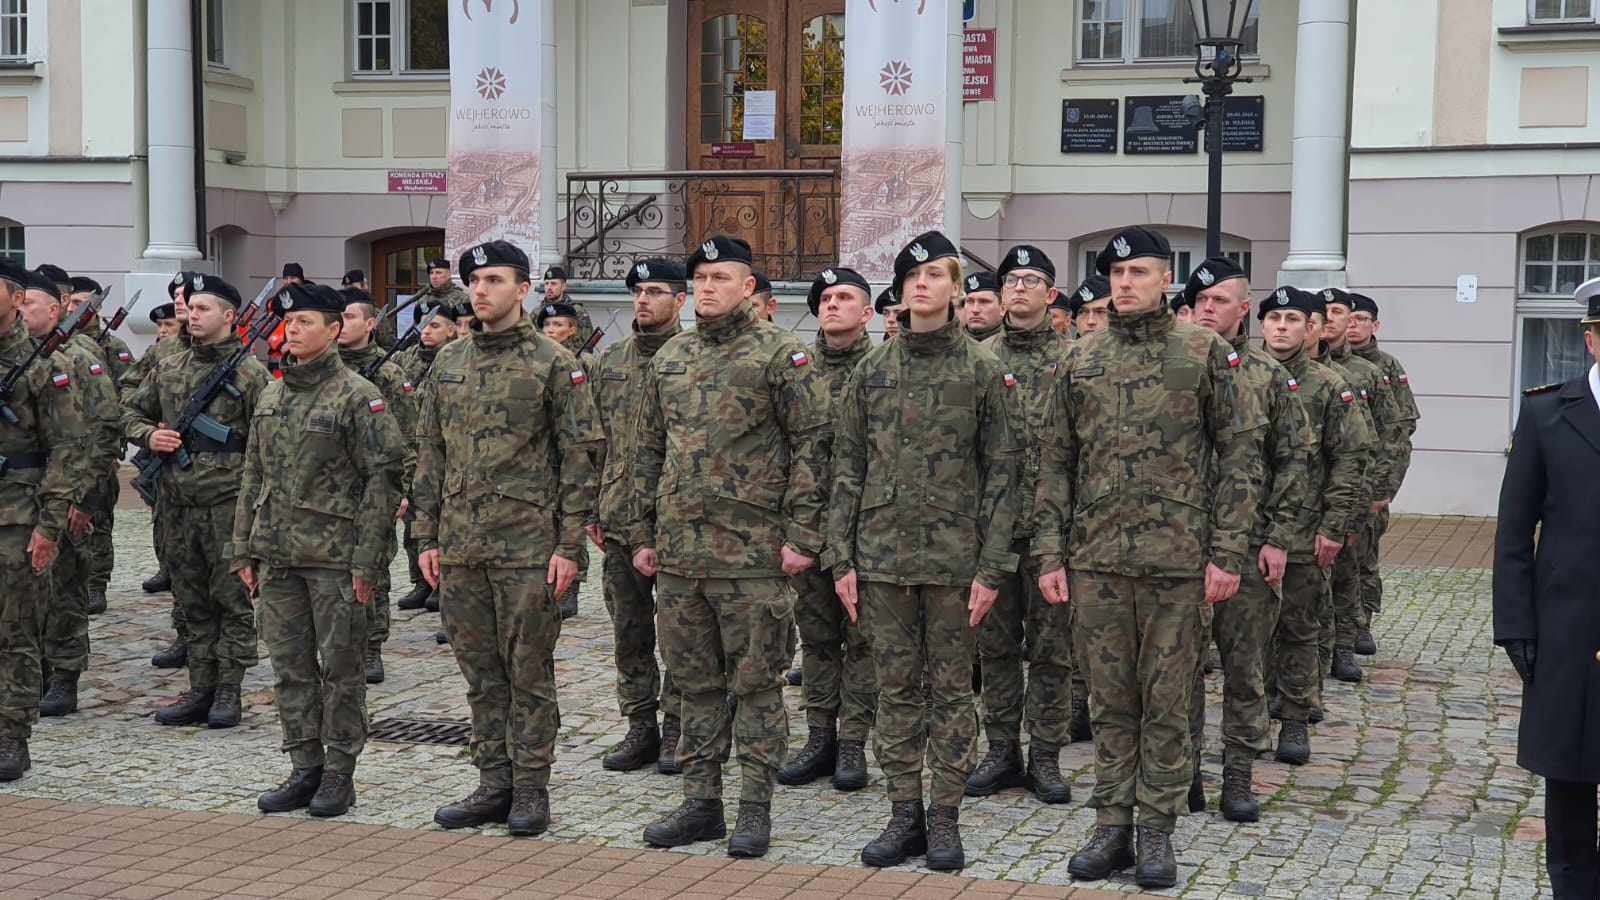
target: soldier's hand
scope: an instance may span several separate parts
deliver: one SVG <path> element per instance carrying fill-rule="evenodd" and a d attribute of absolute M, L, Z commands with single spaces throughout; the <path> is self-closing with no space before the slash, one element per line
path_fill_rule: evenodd
<path fill-rule="evenodd" d="M 402 498 L 395 514 L 395 519 L 400 520 L 405 516 L 409 509 L 409 502 L 408 498 Z"/>
<path fill-rule="evenodd" d="M 161 453 L 173 453 L 182 446 L 182 438 L 180 433 L 169 428 L 165 422 L 157 423 L 156 429 L 149 435 L 148 444 L 151 450 Z"/>
<path fill-rule="evenodd" d="M 366 605 L 371 601 L 375 593 L 375 584 L 357 575 L 352 575 L 352 587 L 358 604 Z"/>
<path fill-rule="evenodd" d="M 418 561 L 419 566 L 427 583 L 436 590 L 439 586 L 440 576 L 440 565 L 439 560 L 440 552 L 437 547 L 420 552 Z"/>
<path fill-rule="evenodd" d="M 971 585 L 969 592 L 969 627 L 976 628 L 988 613 L 994 604 L 998 596 L 998 589 L 989 588 L 974 580 Z"/>
<path fill-rule="evenodd" d="M 547 573 L 547 584 L 553 585 L 553 595 L 558 598 L 562 596 L 578 575 L 578 568 L 576 562 L 558 554 L 553 554 L 550 558 Z"/>
<path fill-rule="evenodd" d="M 788 575 L 796 575 L 816 564 L 816 558 L 803 555 L 786 544 L 781 547 L 781 570 Z"/>
<path fill-rule="evenodd" d="M 1240 583 L 1240 576 L 1236 574 L 1231 574 L 1221 569 L 1212 563 L 1207 563 L 1205 570 L 1204 579 L 1205 590 L 1204 599 L 1207 604 L 1212 604 L 1225 601 L 1233 597 L 1237 593 Z"/>
<path fill-rule="evenodd" d="M 1041 574 L 1038 579 L 1038 586 L 1046 601 L 1051 604 L 1058 604 L 1066 602 L 1069 598 L 1068 581 L 1065 568 L 1061 567 Z"/>
<path fill-rule="evenodd" d="M 655 549 L 648 547 L 643 547 L 636 551 L 631 559 L 635 569 L 647 577 L 654 577 L 657 573 L 657 559 Z"/>
<path fill-rule="evenodd" d="M 58 550 L 58 542 L 49 539 L 35 529 L 32 533 L 27 547 L 27 551 L 32 569 L 35 574 L 42 574 L 50 565 L 56 557 Z"/>
<path fill-rule="evenodd" d="M 93 522 L 90 516 L 75 506 L 70 506 L 68 514 L 68 524 L 69 534 L 75 538 L 79 538 L 93 531 Z"/>
<path fill-rule="evenodd" d="M 604 549 L 604 531 L 601 525 L 597 524 L 586 525 L 584 529 L 593 544 L 598 548 Z"/>
<path fill-rule="evenodd" d="M 1504 649 L 1514 668 L 1525 685 L 1530 685 L 1533 680 L 1537 656 L 1537 644 L 1534 640 L 1522 639 L 1512 639 L 1505 642 Z"/>
<path fill-rule="evenodd" d="M 247 565 L 237 572 L 239 577 L 249 593 L 254 594 L 257 587 L 257 581 L 253 566 Z"/>
<path fill-rule="evenodd" d="M 1326 569 L 1332 566 L 1344 545 L 1317 533 L 1314 543 L 1314 552 L 1317 565 L 1321 568 Z"/>
<path fill-rule="evenodd" d="M 1286 550 L 1269 544 L 1263 544 L 1258 555 L 1258 568 L 1267 584 L 1275 587 L 1281 585 L 1286 567 Z"/>
<path fill-rule="evenodd" d="M 852 569 L 836 579 L 834 583 L 835 591 L 851 622 L 856 623 L 858 616 L 858 582 L 856 572 Z"/>

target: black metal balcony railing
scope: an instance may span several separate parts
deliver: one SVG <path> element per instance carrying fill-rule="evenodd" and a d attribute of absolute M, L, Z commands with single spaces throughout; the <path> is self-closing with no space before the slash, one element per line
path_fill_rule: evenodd
<path fill-rule="evenodd" d="M 651 256 L 684 256 L 702 239 L 719 232 L 749 241 L 756 268 L 773 280 L 808 280 L 837 259 L 839 177 L 833 169 L 788 169 L 784 170 L 687 170 L 631 172 L 576 172 L 568 175 L 564 258 L 573 278 L 622 279 L 635 260 Z"/>

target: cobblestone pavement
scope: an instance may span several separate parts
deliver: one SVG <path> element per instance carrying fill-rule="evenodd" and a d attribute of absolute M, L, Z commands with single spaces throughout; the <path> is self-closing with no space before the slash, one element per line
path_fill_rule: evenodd
<path fill-rule="evenodd" d="M 1265 798 L 1260 824 L 1227 824 L 1215 810 L 1221 751 L 1216 732 L 1220 680 L 1212 677 L 1206 761 L 1212 809 L 1179 821 L 1180 885 L 1167 895 L 1190 897 L 1548 897 L 1543 869 L 1542 790 L 1514 761 L 1520 685 L 1490 641 L 1490 580 L 1487 568 L 1387 567 L 1387 604 L 1375 627 L 1381 653 L 1366 660 L 1367 682 L 1354 687 L 1328 681 L 1326 721 L 1313 730 L 1313 763 L 1295 770 L 1267 759 L 1256 763 L 1256 791 Z M 69 718 L 42 721 L 35 731 L 33 772 L 3 792 L 26 797 L 255 816 L 255 796 L 285 775 L 266 659 L 246 677 L 244 724 L 231 730 L 160 728 L 149 717 L 184 688 L 184 673 L 153 669 L 148 659 L 167 639 L 167 597 L 141 594 L 138 582 L 153 569 L 147 514 L 126 507 L 117 514 L 118 560 L 108 613 L 92 620 L 93 661 L 82 683 L 82 710 Z M 678 780 L 654 774 L 603 772 L 599 759 L 626 729 L 615 704 L 609 621 L 593 580 L 583 588 L 580 616 L 565 625 L 556 660 L 563 719 L 552 784 L 554 841 L 639 850 L 641 827 L 678 804 Z M 1062 767 L 1073 779 L 1074 803 L 1045 807 L 1019 789 L 966 803 L 961 820 L 971 877 L 1067 885 L 1066 860 L 1090 830 L 1091 746 L 1066 747 Z M 358 767 L 359 806 L 341 821 L 430 830 L 433 807 L 471 792 L 476 776 L 458 748 L 373 742 Z M 888 811 L 876 768 L 870 788 L 849 796 L 825 786 L 778 789 L 770 862 L 858 867 L 858 849 L 880 829 Z M 368 690 L 371 718 L 465 719 L 464 685 L 448 648 L 434 644 L 437 615 L 396 612 L 385 683 Z M 798 689 L 787 689 L 795 745 L 804 739 Z M 721 843 L 705 843 L 676 852 L 721 855 Z M 1095 888 L 1133 892 L 1131 881 L 1120 878 Z M 395 582 L 407 585 L 401 559 Z"/>

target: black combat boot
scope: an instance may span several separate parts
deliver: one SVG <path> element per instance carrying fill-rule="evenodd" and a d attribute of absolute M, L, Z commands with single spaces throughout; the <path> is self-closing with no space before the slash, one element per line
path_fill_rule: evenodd
<path fill-rule="evenodd" d="M 574 617 L 578 614 L 578 595 L 579 585 L 575 580 L 563 594 L 557 603 L 561 620 L 565 621 Z"/>
<path fill-rule="evenodd" d="M 206 719 L 209 728 L 229 728 L 238 725 L 241 720 L 241 685 L 236 683 L 226 683 L 218 685 Z"/>
<path fill-rule="evenodd" d="M 0 736 L 0 782 L 8 782 L 20 779 L 31 767 L 31 759 L 26 739 L 16 736 Z"/>
<path fill-rule="evenodd" d="M 424 602 L 425 609 L 429 612 L 439 612 L 440 608 L 440 596 L 437 590 L 431 590 Z"/>
<path fill-rule="evenodd" d="M 513 836 L 536 836 L 545 832 L 548 828 L 550 817 L 549 795 L 547 789 L 537 788 L 513 788 L 511 805 L 505 821 L 508 827 L 509 834 Z"/>
<path fill-rule="evenodd" d="M 165 669 L 172 669 L 183 668 L 187 665 L 188 655 L 188 642 L 179 635 L 170 645 L 153 656 L 151 662 L 153 667 Z"/>
<path fill-rule="evenodd" d="M 424 608 L 427 600 L 433 589 L 424 581 L 419 581 L 414 584 L 409 592 L 396 602 L 396 609 L 410 611 Z"/>
<path fill-rule="evenodd" d="M 1332 676 L 1340 681 L 1348 683 L 1358 683 L 1362 681 L 1363 674 L 1361 669 L 1354 659 L 1353 651 L 1348 648 L 1336 648 L 1331 670 Z"/>
<path fill-rule="evenodd" d="M 365 654 L 365 679 L 367 684 L 380 684 L 386 679 L 383 661 L 381 654 L 381 645 L 368 645 Z"/>
<path fill-rule="evenodd" d="M 1253 756 L 1247 753 L 1225 754 L 1220 808 L 1224 818 L 1234 822 L 1254 822 L 1259 820 L 1259 805 L 1252 791 Z"/>
<path fill-rule="evenodd" d="M 927 841 L 926 862 L 928 869 L 936 871 L 959 871 L 966 865 L 959 829 L 959 807 L 953 806 L 930 805 L 927 814 Z"/>
<path fill-rule="evenodd" d="M 1320 724 L 1324 719 L 1324 709 L 1320 706 L 1313 706 L 1308 711 L 1308 722 L 1311 724 Z"/>
<path fill-rule="evenodd" d="M 653 713 L 650 722 L 632 724 L 621 742 L 603 757 L 603 769 L 614 771 L 633 771 L 655 762 L 659 758 L 661 746 L 661 733 L 654 721 Z"/>
<path fill-rule="evenodd" d="M 815 726 L 809 729 L 808 740 L 801 750 L 779 770 L 776 777 L 779 784 L 790 786 L 805 785 L 820 777 L 833 774 L 836 769 L 838 753 L 837 733 L 835 727 Z"/>
<path fill-rule="evenodd" d="M 162 593 L 171 591 L 171 578 L 166 568 L 163 564 L 156 574 L 144 580 L 141 586 L 143 591 L 147 593 Z"/>
<path fill-rule="evenodd" d="M 786 681 L 789 686 L 803 686 L 803 673 L 802 669 L 797 667 L 788 671 L 785 677 Z"/>
<path fill-rule="evenodd" d="M 1206 801 L 1200 755 L 1198 749 L 1193 755 L 1193 771 L 1191 783 L 1187 797 L 1187 804 L 1189 812 L 1194 813 L 1203 812 L 1206 807 Z"/>
<path fill-rule="evenodd" d="M 1376 654 L 1377 647 L 1368 625 L 1362 624 L 1357 626 L 1357 635 L 1354 647 L 1354 653 L 1358 655 L 1371 656 Z"/>
<path fill-rule="evenodd" d="M 643 842 L 656 847 L 671 847 L 684 846 L 695 842 L 723 838 L 727 833 L 722 800 L 685 799 L 676 810 L 646 827 L 643 833 Z"/>
<path fill-rule="evenodd" d="M 1275 720 L 1282 720 L 1283 716 L 1283 702 L 1281 696 L 1274 696 L 1269 703 L 1269 718 Z"/>
<path fill-rule="evenodd" d="M 727 856 L 739 858 L 760 858 L 768 852 L 771 831 L 770 804 L 741 800 L 734 830 L 727 844 Z"/>
<path fill-rule="evenodd" d="M 1307 726 L 1304 722 L 1285 721 L 1281 724 L 1275 756 L 1276 761 L 1292 765 L 1302 765 L 1309 761 L 1311 751 Z"/>
<path fill-rule="evenodd" d="M 447 633 L 443 630 L 436 631 L 434 637 L 437 645 L 445 645 L 449 643 L 449 639 Z"/>
<path fill-rule="evenodd" d="M 1135 863 L 1133 840 L 1133 825 L 1097 825 L 1089 840 L 1069 860 L 1068 871 L 1073 878 L 1083 880 L 1105 880 L 1111 873 L 1132 867 Z"/>
<path fill-rule="evenodd" d="M 1050 804 L 1068 803 L 1071 798 L 1070 786 L 1065 783 L 1059 768 L 1059 747 L 1036 738 L 1030 741 L 1025 786 L 1042 802 Z"/>
<path fill-rule="evenodd" d="M 997 739 L 990 742 L 987 755 L 966 782 L 964 794 L 974 797 L 991 795 L 1007 788 L 1022 786 L 1025 781 L 1019 742 L 1013 740 Z"/>
<path fill-rule="evenodd" d="M 94 616 L 102 614 L 106 612 L 108 607 L 107 599 L 104 590 L 94 590 L 89 593 L 88 601 L 86 610 L 88 615 Z"/>
<path fill-rule="evenodd" d="M 159 725 L 172 726 L 193 725 L 206 723 L 216 692 L 214 687 L 200 690 L 190 690 L 183 693 L 175 703 L 156 712 L 154 719 Z"/>
<path fill-rule="evenodd" d="M 1090 722 L 1088 701 L 1086 696 L 1074 696 L 1072 703 L 1072 714 L 1069 726 L 1069 736 L 1073 742 L 1083 742 L 1092 740 L 1092 727 Z"/>
<path fill-rule="evenodd" d="M 659 774 L 670 775 L 682 774 L 682 767 L 677 758 L 677 751 L 681 733 L 681 724 L 678 718 L 669 716 L 664 718 L 662 726 L 658 759 L 656 763 L 656 769 Z"/>
<path fill-rule="evenodd" d="M 846 792 L 860 790 L 868 784 L 867 764 L 865 756 L 864 741 L 854 741 L 840 740 L 838 744 L 838 750 L 832 785 L 835 789 Z"/>
<path fill-rule="evenodd" d="M 336 817 L 344 814 L 357 803 L 352 776 L 325 769 L 318 788 L 308 804 L 308 812 L 310 816 L 322 818 Z"/>
<path fill-rule="evenodd" d="M 1176 863 L 1171 841 L 1171 834 L 1149 826 L 1138 826 L 1137 831 L 1137 863 L 1135 873 L 1135 883 L 1144 888 L 1165 888 L 1176 884 Z"/>
<path fill-rule="evenodd" d="M 492 788 L 481 786 L 463 799 L 437 809 L 434 816 L 435 823 L 447 829 L 478 827 L 488 823 L 503 823 L 507 821 L 514 792 L 509 788 Z"/>
<path fill-rule="evenodd" d="M 891 817 L 883 832 L 862 850 L 861 859 L 864 865 L 875 867 L 900 866 L 912 857 L 924 855 L 927 851 L 927 830 L 923 806 L 921 800 L 893 801 Z"/>
<path fill-rule="evenodd" d="M 274 789 L 263 793 L 258 798 L 258 809 L 265 813 L 288 812 L 306 807 L 317 792 L 323 777 L 325 767 L 317 766 L 303 769 L 294 769 L 286 780 Z"/>
<path fill-rule="evenodd" d="M 78 707 L 78 683 L 80 672 L 55 671 L 49 680 L 48 687 L 38 707 L 39 717 L 59 717 L 75 712 Z"/>

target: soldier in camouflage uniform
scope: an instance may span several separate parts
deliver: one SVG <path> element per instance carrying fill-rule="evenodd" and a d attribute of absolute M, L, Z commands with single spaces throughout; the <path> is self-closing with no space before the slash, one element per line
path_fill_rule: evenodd
<path fill-rule="evenodd" d="M 1052 330 L 1067 340 L 1071 340 L 1072 305 L 1069 295 L 1059 292 L 1049 304 L 1049 316 Z"/>
<path fill-rule="evenodd" d="M 80 497 L 89 470 L 91 431 L 80 393 L 72 389 L 71 361 L 59 353 L 34 360 L 4 401 L 17 423 L 0 425 L 0 456 L 5 457 L 5 478 L 0 481 L 0 577 L 7 587 L 0 595 L 0 616 L 8 625 L 0 630 L 0 782 L 19 780 L 31 766 L 28 742 L 42 691 L 41 637 L 50 594 L 49 570 L 66 535 L 70 510 Z M 27 360 L 35 348 L 17 308 L 32 275 L 15 262 L 0 258 L 0 364 L 6 372 Z"/>
<path fill-rule="evenodd" d="M 1075 658 L 1086 662 L 1096 755 L 1096 784 L 1090 805 L 1098 809 L 1096 831 L 1068 864 L 1074 878 L 1099 879 L 1137 862 L 1135 878 L 1141 887 L 1170 887 L 1177 879 L 1171 835 L 1193 772 L 1188 723 L 1189 697 L 1199 659 L 1206 605 L 1227 600 L 1238 591 L 1260 493 L 1262 414 L 1234 389 L 1235 352 L 1208 330 L 1174 321 L 1162 292 L 1170 277 L 1170 245 L 1161 234 L 1135 226 L 1115 235 L 1098 257 L 1097 268 L 1111 280 L 1114 308 L 1108 330 L 1074 343 L 1058 374 L 1041 443 L 1043 452 L 1037 490 L 1037 530 L 1033 545 L 1046 601 L 1060 603 L 1070 599 L 1075 606 Z"/>
<path fill-rule="evenodd" d="M 1213 608 L 1212 632 L 1219 650 L 1224 682 L 1221 734 L 1223 741 L 1223 784 L 1219 806 L 1226 820 L 1251 823 L 1259 819 L 1259 807 L 1251 791 L 1254 757 L 1272 748 L 1263 658 L 1278 622 L 1288 556 L 1303 507 L 1317 498 L 1308 492 L 1307 456 L 1311 441 L 1306 413 L 1298 398 L 1299 382 L 1264 348 L 1251 346 L 1244 321 L 1250 305 L 1247 273 L 1227 258 L 1211 258 L 1194 268 L 1183 292 L 1196 325 L 1216 333 L 1231 345 L 1236 360 L 1235 385 L 1241 395 L 1249 394 L 1266 413 L 1260 490 L 1261 502 L 1256 511 L 1238 594 Z M 1191 699 L 1190 737 L 1196 762 L 1189 797 L 1190 812 L 1200 812 L 1206 807 L 1200 762 L 1205 716 L 1205 689 L 1202 672 L 1197 669 Z"/>
<path fill-rule="evenodd" d="M 568 276 L 564 268 L 558 265 L 548 267 L 542 275 L 543 304 L 562 303 L 571 306 L 576 314 L 578 341 L 579 346 L 586 345 L 596 327 L 582 302 L 568 295 Z"/>
<path fill-rule="evenodd" d="M 762 321 L 773 322 L 778 305 L 770 280 L 764 272 L 758 271 L 753 271 L 752 276 L 755 280 L 755 288 L 750 297 L 750 304 L 757 317 Z"/>
<path fill-rule="evenodd" d="M 535 325 L 545 336 L 569 351 L 577 358 L 580 365 L 592 379 L 595 358 L 580 339 L 579 312 L 566 302 L 544 303 L 535 319 Z M 578 576 L 568 588 L 558 599 L 558 606 L 563 620 L 576 616 L 578 612 L 578 595 L 590 562 L 586 545 L 580 545 L 578 560 Z M 600 468 L 600 461 L 596 459 L 596 469 Z"/>
<path fill-rule="evenodd" d="M 467 685 L 473 720 L 472 756 L 479 773 L 479 787 L 464 799 L 437 809 L 434 821 L 449 829 L 504 821 L 513 836 L 544 833 L 550 820 L 549 780 L 559 723 L 553 653 L 561 628 L 555 601 L 577 575 L 576 559 L 594 512 L 595 482 L 592 459 L 603 439 L 586 374 L 569 352 L 536 332 L 521 306 L 530 289 L 527 255 L 506 241 L 473 246 L 462 255 L 459 270 L 479 317 L 470 337 L 441 348 L 424 387 L 413 495 L 423 574 L 440 589 L 445 630 Z"/>
<path fill-rule="evenodd" d="M 686 297 L 686 274 L 680 261 L 651 257 L 637 262 L 629 271 L 625 282 L 633 297 L 634 317 L 631 336 L 606 348 L 591 371 L 596 404 L 606 436 L 596 523 L 590 527 L 590 537 L 603 552 L 603 594 L 613 625 L 619 711 L 630 722 L 627 734 L 603 759 L 604 769 L 629 772 L 653 763 L 659 773 L 679 773 L 676 755 L 681 728 L 681 692 L 657 664 L 655 580 L 632 567 L 631 552 L 621 538 L 633 492 L 627 469 L 633 453 L 644 382 L 653 358 L 665 343 L 680 331 L 678 316 Z"/>
<path fill-rule="evenodd" d="M 123 448 L 118 427 L 119 437 L 104 475 L 89 500 L 94 526 L 88 541 L 89 572 L 87 585 L 89 601 L 88 610 L 90 615 L 96 615 L 106 610 L 106 591 L 115 563 L 113 536 L 115 522 L 114 513 L 121 487 L 117 472 Z M 80 332 L 99 354 L 109 374 L 114 390 L 118 389 L 121 379 L 133 365 L 133 357 L 126 343 L 108 331 L 101 335 L 103 328 L 99 314 L 91 314 L 80 321 Z M 70 316 L 83 303 L 104 290 L 99 283 L 87 277 L 75 276 L 70 281 L 73 292 L 67 297 L 64 315 Z"/>
<path fill-rule="evenodd" d="M 429 284 L 412 295 L 411 300 L 415 302 L 412 308 L 414 316 L 419 318 L 425 314 L 425 310 L 435 306 L 458 310 L 466 309 L 470 313 L 470 303 L 466 293 L 461 286 L 454 282 L 451 275 L 452 269 L 449 261 L 436 257 L 428 262 L 428 274 Z M 384 316 L 384 322 L 394 322 L 396 317 L 392 316 Z"/>
<path fill-rule="evenodd" d="M 963 335 L 953 310 L 962 283 L 955 245 L 937 231 L 913 239 L 896 257 L 894 286 L 905 304 L 898 338 L 872 350 L 855 368 L 836 408 L 837 445 L 825 565 L 832 570 L 840 603 L 868 632 L 880 686 L 876 755 L 886 779 L 892 814 L 883 832 L 862 850 L 861 861 L 870 866 L 895 866 L 924 853 L 930 870 L 958 870 L 966 864 L 958 823 L 964 787 L 976 759 L 978 732 L 971 680 L 975 633 L 1018 561 L 1011 548 L 1012 530 L 1023 508 L 1025 418 L 1015 379 L 988 350 Z M 924 814 L 922 776 L 925 755 L 932 774 L 931 803 Z"/>
<path fill-rule="evenodd" d="M 430 305 L 417 308 L 417 315 L 423 317 L 437 309 L 438 315 L 420 330 L 417 343 L 396 355 L 393 359 L 417 391 L 413 401 L 419 418 L 427 376 L 441 347 L 456 339 L 456 320 L 464 314 L 462 306 Z M 414 511 L 408 507 L 404 516 L 403 542 L 408 558 L 408 567 L 412 585 L 410 592 L 395 603 L 396 608 L 403 610 L 427 609 L 432 612 L 439 611 L 438 594 L 423 576 L 418 561 L 420 546 L 413 533 Z M 406 435 L 414 454 L 416 441 L 414 423 L 412 433 Z"/>
<path fill-rule="evenodd" d="M 259 630 L 271 656 L 284 748 L 294 769 L 283 783 L 257 798 L 262 812 L 283 812 L 306 807 L 316 817 L 340 816 L 356 802 L 352 775 L 366 738 L 364 655 L 370 606 L 391 551 L 394 513 L 400 502 L 404 440 L 378 389 L 342 364 L 336 345 L 345 298 L 325 285 L 292 283 L 271 301 L 273 311 L 284 316 L 285 351 L 281 380 L 270 381 L 256 400 L 228 557 L 247 589 L 258 592 Z"/>
<path fill-rule="evenodd" d="M 346 367 L 377 387 L 387 408 L 393 415 L 404 442 L 402 461 L 402 498 L 409 497 L 411 481 L 415 466 L 416 389 L 404 372 L 373 339 L 380 320 L 374 298 L 363 289 L 346 287 L 340 292 L 346 302 L 338 341 L 340 358 Z M 374 597 L 369 606 L 369 630 L 365 653 L 365 677 L 368 684 L 384 682 L 385 674 L 381 651 L 390 634 L 391 622 L 389 603 L 391 588 L 390 565 L 399 548 L 394 530 L 391 526 L 388 554 L 383 561 Z M 364 512 L 370 515 L 387 514 L 388 510 L 371 509 Z"/>
<path fill-rule="evenodd" d="M 1059 770 L 1059 749 L 1071 740 L 1070 724 L 1080 708 L 1087 719 L 1087 684 L 1073 672 L 1070 604 L 1047 604 L 1038 591 L 1038 573 L 1027 556 L 1033 530 L 1031 498 L 1013 530 L 1013 551 L 1022 562 L 1002 583 L 997 603 L 978 632 L 985 733 L 989 743 L 988 753 L 966 783 L 967 796 L 987 796 L 1009 787 L 1024 786 L 1045 803 L 1067 803 L 1071 792 Z M 1055 295 L 1055 265 L 1038 246 L 1019 245 L 1009 249 L 998 270 L 1006 311 L 1003 330 L 983 343 L 1016 379 L 1030 435 L 1040 432 L 1051 386 L 1069 343 L 1052 329 L 1047 310 Z M 1037 441 L 1030 440 L 1024 475 L 1025 491 L 1034 484 L 1038 464 Z M 1022 764 L 1021 729 L 1026 717 L 1029 739 L 1028 766 Z M 969 295 L 982 276 L 975 273 L 966 279 Z"/>
<path fill-rule="evenodd" d="M 1332 617 L 1327 571 L 1341 549 L 1360 496 L 1362 472 L 1370 455 L 1371 439 L 1352 392 L 1338 372 L 1310 358 L 1322 331 L 1322 300 L 1316 294 L 1285 286 L 1261 303 L 1258 317 L 1262 322 L 1264 347 L 1290 373 L 1310 428 L 1303 486 L 1305 497 L 1289 535 L 1288 556 L 1282 582 L 1282 603 L 1274 638 L 1267 649 L 1265 683 L 1269 696 L 1281 697 L 1279 716 L 1283 721 L 1275 756 L 1280 762 L 1299 765 L 1311 757 L 1307 726 L 1312 710 L 1320 705 L 1321 674 L 1318 647 L 1321 622 Z"/>
<path fill-rule="evenodd" d="M 1390 504 L 1403 482 L 1411 461 L 1412 440 L 1420 415 L 1407 372 L 1395 357 L 1379 349 L 1376 334 L 1380 325 L 1378 305 L 1371 297 L 1351 291 L 1352 310 L 1348 318 L 1347 343 L 1352 354 L 1371 363 L 1381 371 L 1383 387 L 1390 393 L 1394 418 L 1389 441 L 1381 451 L 1389 456 L 1386 482 L 1375 487 L 1366 529 L 1358 544 L 1358 577 L 1364 614 L 1358 625 L 1354 651 L 1363 656 L 1376 654 L 1376 645 L 1370 630 L 1371 619 L 1381 611 L 1383 586 L 1379 569 L 1379 555 L 1381 539 L 1389 524 Z"/>
<path fill-rule="evenodd" d="M 993 272 L 981 271 L 968 276 L 969 280 L 976 279 L 976 285 L 966 285 L 959 302 L 964 315 L 963 331 L 974 340 L 981 342 L 1002 333 L 1005 310 L 1002 300 L 999 282 Z"/>
<path fill-rule="evenodd" d="M 159 711 L 154 718 L 161 725 L 207 724 L 217 728 L 236 726 L 241 716 L 241 686 L 245 671 L 259 661 L 255 615 L 248 593 L 229 567 L 235 504 L 245 464 L 245 449 L 258 397 L 271 377 L 254 355 L 246 356 L 230 379 L 237 396 L 224 389 L 211 402 L 204 412 L 232 432 L 221 444 L 195 430 L 185 436 L 172 428 L 207 377 L 241 347 L 234 323 L 242 298 L 234 287 L 216 276 L 195 276 L 188 302 L 191 345 L 165 359 L 126 397 L 123 427 L 127 442 L 165 455 L 186 447 L 192 464 L 185 468 L 172 459 L 161 469 L 157 499 L 166 518 L 175 603 L 183 609 L 189 653 L 189 688 L 176 703 Z"/>
<path fill-rule="evenodd" d="M 799 339 L 774 325 L 759 321 L 747 299 L 755 288 L 748 243 L 718 234 L 698 247 L 685 266 L 694 285 L 697 329 L 671 338 L 657 354 L 644 383 L 632 479 L 636 492 L 626 533 L 636 570 L 657 576 L 659 638 L 670 675 L 683 694 L 680 748 L 685 799 L 679 809 L 644 829 L 644 841 L 654 846 L 680 846 L 725 835 L 719 756 L 731 736 L 737 741 L 741 780 L 739 814 L 727 851 L 732 856 L 761 856 L 768 850 L 772 788 L 786 752 L 788 724 L 780 680 L 793 655 L 787 641 L 793 604 L 784 578 L 814 566 L 821 551 L 825 485 L 831 436 L 826 385 Z M 730 689 L 736 696 L 736 714 L 727 702 Z"/>
<path fill-rule="evenodd" d="M 808 731 L 807 742 L 778 773 L 779 784 L 802 785 L 831 774 L 834 788 L 846 791 L 859 790 L 867 785 L 865 742 L 874 722 L 878 698 L 877 677 L 865 628 L 849 618 L 835 595 L 832 574 L 817 566 L 789 578 L 795 593 L 795 618 L 803 650 L 803 691 Z M 854 270 L 837 266 L 824 269 L 811 285 L 807 301 L 810 312 L 820 325 L 812 359 L 826 382 L 832 408 L 836 407 L 849 375 L 873 346 L 865 331 L 873 315 L 870 283 Z"/>
<path fill-rule="evenodd" d="M 897 314 L 903 308 L 903 304 L 895 294 L 893 287 L 885 287 L 874 300 L 874 313 L 884 317 L 884 342 L 898 335 L 899 323 Z"/>

